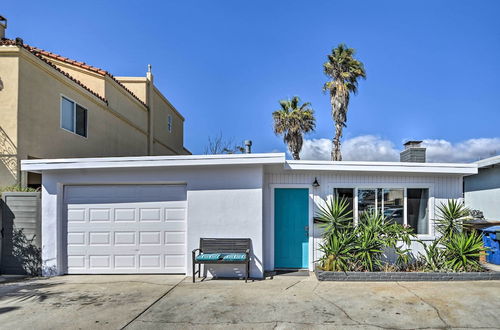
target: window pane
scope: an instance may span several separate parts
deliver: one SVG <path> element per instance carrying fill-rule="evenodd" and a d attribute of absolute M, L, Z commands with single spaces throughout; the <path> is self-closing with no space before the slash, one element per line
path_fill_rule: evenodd
<path fill-rule="evenodd" d="M 414 229 L 417 234 L 428 234 L 428 225 L 429 221 L 428 214 L 428 205 L 429 193 L 428 189 L 407 189 L 407 219 L 408 225 Z"/>
<path fill-rule="evenodd" d="M 87 110 L 77 104 L 76 107 L 76 129 L 75 133 L 82 136 L 86 137 L 87 135 Z"/>
<path fill-rule="evenodd" d="M 340 199 L 344 199 L 347 201 L 348 205 L 347 211 L 350 211 L 349 217 L 354 217 L 354 189 L 352 188 L 335 188 L 334 191 L 334 197 Z"/>
<path fill-rule="evenodd" d="M 376 191 L 375 189 L 358 189 L 358 215 L 360 220 L 363 212 L 368 211 L 375 211 Z"/>
<path fill-rule="evenodd" d="M 70 131 L 74 132 L 74 103 L 71 101 L 63 97 L 61 103 L 61 127 Z"/>
<path fill-rule="evenodd" d="M 383 213 L 384 217 L 388 219 L 389 221 L 393 221 L 399 224 L 404 225 L 404 207 L 403 203 L 404 199 L 404 189 L 383 189 Z"/>
<path fill-rule="evenodd" d="M 172 132 L 172 116 L 169 115 L 168 118 L 168 122 L 167 124 L 169 133 L 170 132 Z"/>

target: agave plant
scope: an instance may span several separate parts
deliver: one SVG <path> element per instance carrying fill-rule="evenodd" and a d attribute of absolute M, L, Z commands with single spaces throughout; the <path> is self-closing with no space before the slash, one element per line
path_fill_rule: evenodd
<path fill-rule="evenodd" d="M 348 210 L 349 205 L 348 201 L 344 198 L 340 199 L 336 198 L 332 198 L 325 202 L 324 205 L 320 205 L 316 217 L 319 222 L 321 222 L 321 225 L 324 229 L 324 237 L 329 237 L 333 233 L 337 231 L 342 230 L 348 229 L 352 227 L 352 211 Z"/>
<path fill-rule="evenodd" d="M 435 221 L 436 229 L 441 235 L 442 239 L 447 239 L 453 234 L 459 233 L 463 227 L 463 218 L 467 217 L 470 213 L 470 210 L 464 206 L 464 204 L 455 200 L 448 200 L 447 204 L 442 204 L 438 206 L 438 217 Z"/>
<path fill-rule="evenodd" d="M 486 250 L 483 246 L 482 235 L 473 230 L 469 232 L 463 232 L 453 233 L 450 238 L 443 243 L 445 249 L 444 253 L 446 257 L 445 265 L 453 271 L 475 271 L 482 270 L 482 267 L 479 261 L 479 257 Z"/>

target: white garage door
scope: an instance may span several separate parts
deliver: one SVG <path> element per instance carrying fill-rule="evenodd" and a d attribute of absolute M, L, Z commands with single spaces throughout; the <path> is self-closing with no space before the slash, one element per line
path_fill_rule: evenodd
<path fill-rule="evenodd" d="M 182 185 L 95 185 L 91 186 L 65 186 L 64 196 L 67 213 L 67 274 L 90 273 L 94 274 L 115 273 L 186 273 L 186 188 Z"/>

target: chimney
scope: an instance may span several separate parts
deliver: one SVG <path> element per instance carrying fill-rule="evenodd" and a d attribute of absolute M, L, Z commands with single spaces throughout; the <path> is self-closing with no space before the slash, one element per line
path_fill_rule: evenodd
<path fill-rule="evenodd" d="M 251 152 L 252 141 L 250 140 L 246 140 L 244 141 L 245 147 L 245 152 L 246 154 L 250 154 Z"/>
<path fill-rule="evenodd" d="M 400 154 L 400 161 L 403 162 L 410 162 L 425 163 L 426 161 L 426 148 L 422 147 L 421 146 L 422 141 L 409 141 L 405 143 L 404 144 L 405 150 L 403 150 Z"/>
<path fill-rule="evenodd" d="M 5 37 L 5 31 L 7 27 L 7 19 L 4 17 L 0 15 L 0 39 L 4 39 Z"/>

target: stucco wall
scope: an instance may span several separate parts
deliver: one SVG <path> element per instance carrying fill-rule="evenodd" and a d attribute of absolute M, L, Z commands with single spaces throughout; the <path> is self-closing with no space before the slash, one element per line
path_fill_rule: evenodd
<path fill-rule="evenodd" d="M 184 118 L 178 114 L 178 113 L 166 99 L 161 94 L 155 87 L 153 93 L 153 108 L 155 112 L 154 115 L 154 134 L 155 140 L 157 140 L 169 148 L 173 150 L 178 154 L 184 154 L 183 145 L 183 136 Z M 168 118 L 169 114 L 172 118 L 172 131 L 168 132 Z"/>
<path fill-rule="evenodd" d="M 390 174 L 385 175 L 365 173 L 340 173 L 321 171 L 288 171 L 279 166 L 269 166 L 265 167 L 264 194 L 264 248 L 265 270 L 272 270 L 274 266 L 274 228 L 271 203 L 273 186 L 278 185 L 282 187 L 291 186 L 311 187 L 312 210 L 312 215 L 316 213 L 317 205 L 333 194 L 333 187 L 341 188 L 360 187 L 373 188 L 377 187 L 394 188 L 429 188 L 430 196 L 430 235 L 420 237 L 423 239 L 432 240 L 435 234 L 432 220 L 436 213 L 436 206 L 442 203 L 446 203 L 447 199 L 457 199 L 462 197 L 462 180 L 461 176 Z M 310 231 L 310 242 L 315 248 L 311 250 L 309 261 L 312 270 L 312 261 L 321 257 L 317 248 L 322 241 L 321 236 L 322 230 L 318 225 L 314 225 Z M 414 242 L 411 247 L 415 254 L 424 251 L 420 244 Z M 312 183 L 316 177 L 320 184 L 320 188 L 312 188 Z"/>
<path fill-rule="evenodd" d="M 50 61 L 58 67 L 65 72 L 69 74 L 74 78 L 80 81 L 86 86 L 97 93 L 101 96 L 105 97 L 105 81 L 104 76 L 94 72 L 88 72 L 90 71 L 75 66 L 61 61 L 56 60 L 51 57 L 45 57 Z"/>
<path fill-rule="evenodd" d="M 43 250 L 42 255 L 45 273 L 62 274 L 65 270 L 61 267 L 65 249 L 62 245 L 62 238 L 64 234 L 59 228 L 62 217 L 63 184 L 86 184 L 149 183 L 186 183 L 188 204 L 187 217 L 187 273 L 191 274 L 191 251 L 199 246 L 199 237 L 251 237 L 254 260 L 251 266 L 251 275 L 257 277 L 263 276 L 262 211 L 262 194 L 263 170 L 261 165 L 247 166 L 229 166 L 152 169 L 86 170 L 52 172 L 48 171 L 43 173 L 42 208 L 42 230 Z M 211 271 L 220 276 L 234 274 L 234 266 L 221 265 L 211 267 Z"/>
<path fill-rule="evenodd" d="M 0 56 L 0 78 L 4 88 L 0 92 L 0 155 L 16 155 L 18 152 L 18 135 L 17 121 L 18 115 L 17 111 L 18 97 L 18 88 L 19 84 L 18 77 L 19 66 L 18 55 L 18 47 L 1 47 Z M 19 173 L 17 158 L 14 156 L 0 156 L 0 186 L 6 186 L 15 184 Z"/>
<path fill-rule="evenodd" d="M 478 175 L 469 176 L 464 178 L 464 197 L 466 206 L 472 209 L 476 209 L 482 211 L 486 219 L 493 220 L 500 220 L 500 167 L 494 167 L 490 168 L 480 168 Z"/>
<path fill-rule="evenodd" d="M 147 137 L 145 131 L 141 131 L 132 127 L 124 121 L 119 119 L 108 110 L 105 103 L 73 83 L 44 63 L 37 63 L 38 59 L 28 56 L 20 58 L 19 121 L 19 154 L 22 159 L 26 159 L 28 155 L 39 158 L 75 157 L 135 155 L 145 155 L 147 146 Z M 60 128 L 60 108 L 61 96 L 64 96 L 80 104 L 88 110 L 88 133 L 86 138 Z"/>

